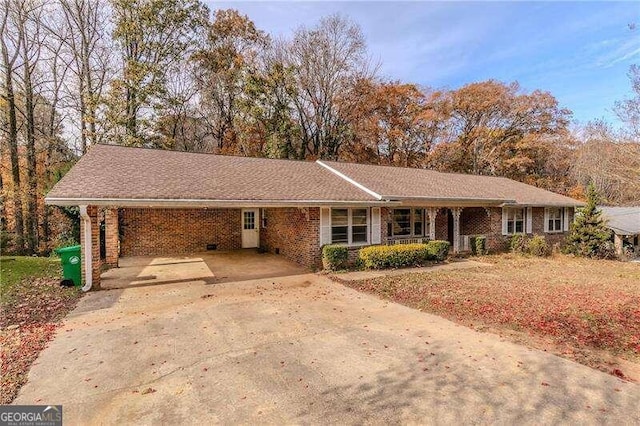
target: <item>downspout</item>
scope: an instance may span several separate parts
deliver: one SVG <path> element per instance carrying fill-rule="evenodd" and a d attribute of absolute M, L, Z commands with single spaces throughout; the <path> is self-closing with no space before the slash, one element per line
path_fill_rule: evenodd
<path fill-rule="evenodd" d="M 84 223 L 82 239 L 83 239 L 83 244 L 85 248 L 83 257 L 85 272 L 85 284 L 81 289 L 85 292 L 89 291 L 92 286 L 92 252 L 91 229 L 91 219 L 88 214 L 86 205 L 79 206 L 81 219 Z"/>

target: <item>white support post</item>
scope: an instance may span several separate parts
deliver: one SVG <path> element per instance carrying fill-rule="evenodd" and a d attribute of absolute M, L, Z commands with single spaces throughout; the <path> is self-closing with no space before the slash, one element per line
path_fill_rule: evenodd
<path fill-rule="evenodd" d="M 84 248 L 83 252 L 85 272 L 85 283 L 81 290 L 86 292 L 90 290 L 93 282 L 92 253 L 92 229 L 91 220 L 88 214 L 86 205 L 79 206 L 81 219 L 84 224 L 83 228 L 82 243 Z"/>
<path fill-rule="evenodd" d="M 428 218 L 429 222 L 429 239 L 432 241 L 436 239 L 436 219 L 438 212 L 438 208 L 429 208 L 427 211 Z"/>
<path fill-rule="evenodd" d="M 451 209 L 453 217 L 453 251 L 455 254 L 460 253 L 460 217 L 462 210 L 460 207 Z"/>

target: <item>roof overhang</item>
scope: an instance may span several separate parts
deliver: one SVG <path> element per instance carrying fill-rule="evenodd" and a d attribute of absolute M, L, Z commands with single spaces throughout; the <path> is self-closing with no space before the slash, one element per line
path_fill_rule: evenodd
<path fill-rule="evenodd" d="M 299 207 L 322 206 L 386 206 L 401 205 L 397 202 L 372 200 L 368 201 L 342 200 L 219 200 L 197 199 L 139 199 L 135 198 L 131 199 L 113 198 L 61 198 L 45 197 L 45 204 L 49 205 L 66 206 L 92 205 L 99 206 L 119 207 L 156 208 L 233 208 L 256 207 Z"/>
<path fill-rule="evenodd" d="M 584 206 L 584 204 L 575 203 L 571 204 L 572 203 L 566 203 L 558 202 L 542 204 L 543 203 L 517 203 L 513 202 L 511 203 L 505 203 L 500 206 L 503 207 L 537 207 L 541 208 L 546 207 L 572 207 L 576 208 Z"/>
<path fill-rule="evenodd" d="M 413 197 L 391 196 L 384 196 L 384 198 L 402 203 L 404 205 L 410 205 L 432 207 L 480 207 L 499 206 L 508 203 L 515 203 L 514 200 L 497 199 L 477 198 L 444 197 L 439 198 L 431 197 Z"/>

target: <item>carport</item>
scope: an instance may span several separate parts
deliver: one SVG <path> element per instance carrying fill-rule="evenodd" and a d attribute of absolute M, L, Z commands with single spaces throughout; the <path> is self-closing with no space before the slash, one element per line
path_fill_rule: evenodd
<path fill-rule="evenodd" d="M 297 275 L 307 273 L 307 269 L 292 262 L 283 257 L 268 253 L 261 253 L 256 250 L 246 249 L 245 250 L 201 252 L 178 256 L 134 256 L 120 258 L 119 267 L 110 269 L 101 275 L 101 287 L 105 289 L 122 289 L 169 284 L 188 283 L 217 284 Z"/>
<path fill-rule="evenodd" d="M 342 177 L 314 162 L 228 156 L 125 147 L 109 145 L 94 145 L 54 187 L 45 198 L 46 204 L 62 206 L 79 206 L 84 286 L 83 290 L 100 288 L 101 275 L 105 268 L 130 267 L 141 270 L 126 279 L 137 284 L 212 277 L 188 275 L 172 278 L 143 270 L 156 269 L 168 259 L 199 258 L 214 276 L 220 262 L 227 262 L 230 268 L 235 262 L 245 263 L 235 271 L 256 269 L 253 256 L 213 256 L 214 253 L 250 250 L 252 255 L 258 250 L 282 257 L 306 268 L 318 268 L 321 264 L 321 219 L 320 210 L 338 206 L 343 209 L 357 208 L 366 212 L 365 237 L 373 242 L 380 241 L 380 206 L 390 204 L 353 184 L 346 183 Z M 265 269 L 264 263 L 271 263 L 275 257 L 261 256 L 259 269 Z M 107 272 L 104 277 L 116 277 L 118 272 Z M 227 274 L 223 269 L 216 275 L 222 277 Z M 325 221 L 324 233 L 331 230 Z M 180 269 L 180 261 L 172 269 Z M 138 279 L 145 276 L 157 278 Z"/>

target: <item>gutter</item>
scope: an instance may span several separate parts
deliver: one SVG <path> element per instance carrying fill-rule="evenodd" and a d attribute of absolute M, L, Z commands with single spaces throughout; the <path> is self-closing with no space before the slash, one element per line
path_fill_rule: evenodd
<path fill-rule="evenodd" d="M 344 206 L 386 206 L 395 204 L 385 200 L 219 200 L 197 199 L 151 199 L 119 198 L 73 198 L 45 197 L 45 204 L 49 205 L 66 206 L 90 205 L 101 206 L 136 207 L 183 207 L 239 208 L 258 207 L 299 207 L 339 205 Z"/>
<path fill-rule="evenodd" d="M 83 234 L 81 237 L 83 240 L 83 244 L 85 248 L 84 252 L 83 261 L 85 269 L 85 283 L 81 290 L 87 292 L 92 288 L 92 252 L 91 229 L 91 220 L 87 212 L 87 205 L 79 205 L 81 218 L 84 223 Z"/>

